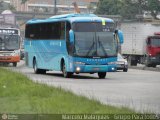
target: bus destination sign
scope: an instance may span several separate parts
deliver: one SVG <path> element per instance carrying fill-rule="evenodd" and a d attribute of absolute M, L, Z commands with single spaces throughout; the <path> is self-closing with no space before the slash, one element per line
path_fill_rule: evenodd
<path fill-rule="evenodd" d="M 18 34 L 18 30 L 10 29 L 0 29 L 0 34 Z"/>

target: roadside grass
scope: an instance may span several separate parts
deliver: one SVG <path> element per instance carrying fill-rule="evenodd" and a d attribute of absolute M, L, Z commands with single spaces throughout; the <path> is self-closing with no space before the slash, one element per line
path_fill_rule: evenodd
<path fill-rule="evenodd" d="M 2 68 L 0 68 L 0 113 L 4 113 L 23 114 L 65 114 L 63 113 L 72 114 L 84 114 L 82 113 L 89 114 L 118 114 L 116 113 L 123 114 L 130 114 L 135 113 L 134 111 L 124 107 L 119 108 L 108 105 L 101 104 L 100 102 L 95 100 L 91 100 L 87 98 L 82 96 L 78 96 L 68 91 L 66 91 L 60 88 L 50 87 L 46 85 L 37 83 L 35 83 L 28 78 L 24 75 Z"/>

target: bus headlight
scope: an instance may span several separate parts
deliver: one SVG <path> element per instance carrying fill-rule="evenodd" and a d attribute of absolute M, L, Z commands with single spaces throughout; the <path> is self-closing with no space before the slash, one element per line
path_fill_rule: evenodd
<path fill-rule="evenodd" d="M 123 63 L 126 65 L 128 65 L 128 62 L 126 61 Z"/>
<path fill-rule="evenodd" d="M 79 73 L 81 69 L 80 67 L 76 67 L 76 73 Z"/>
<path fill-rule="evenodd" d="M 113 70 L 111 71 L 115 71 L 115 68 L 114 67 L 110 68 Z"/>

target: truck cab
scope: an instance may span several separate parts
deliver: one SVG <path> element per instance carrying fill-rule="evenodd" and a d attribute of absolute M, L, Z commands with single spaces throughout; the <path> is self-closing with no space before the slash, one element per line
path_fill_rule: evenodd
<path fill-rule="evenodd" d="M 160 65 L 160 32 L 155 32 L 153 36 L 149 36 L 147 39 L 146 44 L 147 42 L 146 49 L 146 58 L 147 56 L 146 61 L 145 63 L 147 67 L 156 67 L 156 65 Z"/>

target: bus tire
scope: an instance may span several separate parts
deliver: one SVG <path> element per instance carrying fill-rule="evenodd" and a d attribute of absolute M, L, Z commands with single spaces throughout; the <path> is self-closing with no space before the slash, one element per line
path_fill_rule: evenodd
<path fill-rule="evenodd" d="M 64 77 L 66 78 L 70 78 L 72 74 L 71 72 L 67 72 L 66 69 L 65 62 L 63 62 L 62 65 L 62 72 Z"/>
<path fill-rule="evenodd" d="M 46 74 L 46 70 L 44 69 L 38 69 L 40 70 L 40 74 Z"/>
<path fill-rule="evenodd" d="M 98 76 L 100 79 L 104 79 L 106 76 L 106 72 L 98 72 Z"/>
<path fill-rule="evenodd" d="M 152 67 L 155 68 L 156 68 L 157 65 L 156 64 L 152 64 Z"/>
<path fill-rule="evenodd" d="M 17 66 L 17 62 L 14 62 L 13 65 L 13 67 L 16 67 Z"/>
<path fill-rule="evenodd" d="M 37 63 L 35 58 L 33 61 L 33 65 L 34 73 L 36 74 L 40 74 L 41 73 L 40 69 L 37 68 Z"/>

